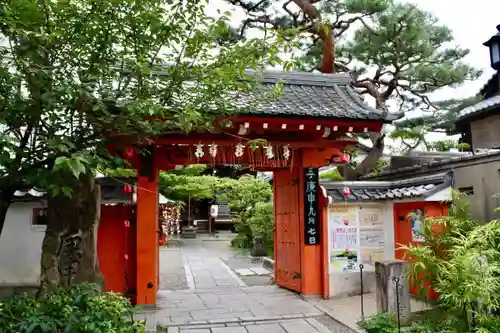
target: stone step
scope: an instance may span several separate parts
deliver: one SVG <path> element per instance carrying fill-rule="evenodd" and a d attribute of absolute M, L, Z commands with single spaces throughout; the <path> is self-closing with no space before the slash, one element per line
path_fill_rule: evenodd
<path fill-rule="evenodd" d="M 254 267 L 250 268 L 236 269 L 235 271 L 238 275 L 243 276 L 256 276 L 256 275 L 260 276 L 269 275 L 270 273 L 268 270 L 262 267 Z"/>
<path fill-rule="evenodd" d="M 197 231 L 196 227 L 194 227 L 188 226 L 190 227 L 183 228 L 181 234 L 181 238 L 187 239 L 185 238 L 187 238 L 191 239 L 196 238 Z"/>

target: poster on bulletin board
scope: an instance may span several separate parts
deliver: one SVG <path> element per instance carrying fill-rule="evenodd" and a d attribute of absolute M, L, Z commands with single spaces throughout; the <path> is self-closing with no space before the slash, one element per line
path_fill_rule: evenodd
<path fill-rule="evenodd" d="M 383 227 L 382 209 L 376 208 L 362 208 L 360 209 L 359 210 L 359 221 L 360 227 Z"/>
<path fill-rule="evenodd" d="M 345 225 L 343 226 L 356 225 L 357 227 L 357 209 L 354 207 L 338 207 L 330 206 L 329 208 L 328 221 L 336 225 Z"/>
<path fill-rule="evenodd" d="M 329 206 L 328 222 L 330 271 L 345 272 L 353 272 L 359 270 L 358 262 L 359 250 L 359 231 L 357 207 L 341 207 Z"/>
<path fill-rule="evenodd" d="M 383 247 L 385 243 L 385 230 L 383 229 L 369 228 L 363 228 L 365 229 L 360 229 L 360 247 Z"/>
<path fill-rule="evenodd" d="M 360 260 L 362 264 L 375 266 L 375 262 L 378 261 L 384 260 L 385 256 L 384 249 L 378 249 L 368 250 L 366 249 L 362 251 Z"/>

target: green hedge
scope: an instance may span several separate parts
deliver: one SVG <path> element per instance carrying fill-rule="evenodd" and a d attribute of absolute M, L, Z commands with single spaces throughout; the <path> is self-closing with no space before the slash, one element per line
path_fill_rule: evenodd
<path fill-rule="evenodd" d="M 128 299 L 114 293 L 99 293 L 96 285 L 88 284 L 82 284 L 65 291 L 61 290 L 39 299 L 28 296 L 16 296 L 0 301 L 0 332 L 5 333 L 117 333 L 145 333 L 145 325 L 143 321 L 133 321 L 133 308 Z"/>
<path fill-rule="evenodd" d="M 235 228 L 238 234 L 232 241 L 232 246 L 239 248 L 251 248 L 254 237 L 261 237 L 263 240 L 269 256 L 272 256 L 274 252 L 274 223 L 273 202 L 258 202 L 253 208 L 238 214 L 235 220 Z"/>

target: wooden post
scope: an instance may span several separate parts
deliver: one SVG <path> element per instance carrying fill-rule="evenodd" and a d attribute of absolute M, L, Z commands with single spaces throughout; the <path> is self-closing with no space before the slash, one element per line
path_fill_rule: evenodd
<path fill-rule="evenodd" d="M 146 305 L 156 305 L 156 295 L 158 288 L 158 246 L 157 241 L 158 217 L 158 171 L 154 170 L 152 177 L 144 176 L 139 176 L 137 186 L 137 248 L 136 271 L 137 281 L 136 285 L 137 297 L 137 304 Z"/>

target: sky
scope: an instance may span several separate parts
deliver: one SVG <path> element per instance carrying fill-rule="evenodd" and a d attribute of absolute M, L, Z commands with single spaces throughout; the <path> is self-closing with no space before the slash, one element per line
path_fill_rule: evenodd
<path fill-rule="evenodd" d="M 464 60 L 475 67 L 484 70 L 482 77 L 475 81 L 465 83 L 459 87 L 442 89 L 432 96 L 434 100 L 442 100 L 460 97 L 465 97 L 476 95 L 481 88 L 494 73 L 490 66 L 488 48 L 481 44 L 497 32 L 496 27 L 500 22 L 500 0 L 477 0 L 473 1 L 461 0 L 399 0 L 402 2 L 410 2 L 416 4 L 422 9 L 432 13 L 438 18 L 441 23 L 449 27 L 453 32 L 456 44 L 464 48 L 468 48 L 471 52 Z M 230 10 L 232 7 L 222 0 L 210 0 L 210 4 L 208 12 L 215 14 L 217 9 Z M 243 11 L 234 11 L 232 16 L 236 22 L 240 22 L 244 17 Z M 446 135 L 434 133 L 430 135 L 432 141 L 444 139 Z M 410 116 L 418 115 L 414 113 Z"/>
<path fill-rule="evenodd" d="M 438 99 L 452 97 L 455 95 L 473 95 L 477 93 L 486 82 L 494 73 L 490 66 L 488 48 L 481 44 L 487 40 L 496 33 L 496 25 L 500 24 L 500 1 L 496 0 L 477 0 L 473 1 L 461 0 L 413 0 L 408 1 L 416 4 L 421 8 L 430 12 L 437 16 L 442 23 L 446 25 L 453 31 L 455 38 L 457 44 L 464 48 L 468 48 L 471 52 L 465 60 L 476 67 L 481 68 L 485 71 L 483 75 L 480 79 L 473 82 L 469 82 L 456 89 L 447 89 L 439 93 Z"/>
<path fill-rule="evenodd" d="M 465 60 L 469 63 L 485 71 L 482 77 L 478 80 L 474 82 L 469 82 L 458 88 L 441 91 L 437 99 L 452 97 L 457 94 L 464 95 L 475 95 L 479 90 L 494 73 L 489 64 L 489 56 L 487 47 L 483 46 L 482 43 L 489 39 L 492 35 L 496 33 L 496 27 L 500 22 L 500 1 L 496 0 L 477 0 L 473 1 L 461 0 L 399 0 L 402 2 L 408 2 L 416 4 L 421 8 L 432 13 L 438 17 L 439 21 L 449 27 L 453 32 L 457 44 L 464 48 L 468 48 L 471 52 Z M 224 10 L 230 10 L 235 9 L 223 0 L 210 0 L 208 12 L 216 15 L 217 9 Z M 243 11 L 239 10 L 232 11 L 233 20 L 238 23 L 245 18 Z"/>

